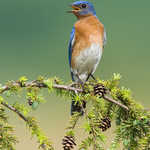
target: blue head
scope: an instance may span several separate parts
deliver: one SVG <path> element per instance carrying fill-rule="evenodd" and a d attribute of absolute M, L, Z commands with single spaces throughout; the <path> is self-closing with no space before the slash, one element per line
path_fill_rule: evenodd
<path fill-rule="evenodd" d="M 71 7 L 74 9 L 68 12 L 70 12 L 75 14 L 78 18 L 84 16 L 92 15 L 96 15 L 96 14 L 93 4 L 87 1 L 77 1 L 73 3 L 72 2 Z"/>

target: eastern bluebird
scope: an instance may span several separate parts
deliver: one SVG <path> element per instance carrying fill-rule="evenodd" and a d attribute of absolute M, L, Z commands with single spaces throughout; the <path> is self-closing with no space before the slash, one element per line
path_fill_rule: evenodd
<path fill-rule="evenodd" d="M 83 84 L 91 77 L 94 78 L 93 75 L 100 61 L 102 54 L 104 46 L 106 43 L 106 33 L 104 27 L 104 26 L 99 20 L 96 15 L 96 13 L 93 4 L 89 2 L 85 1 L 77 1 L 73 3 L 72 2 L 71 8 L 72 6 L 73 10 L 67 12 L 73 13 L 77 18 L 77 20 L 75 23 L 70 36 L 69 49 L 69 62 L 72 80 L 75 82 Z M 82 107 L 75 103 L 75 101 L 72 101 L 71 110 L 71 114 L 72 114 L 77 111 L 83 113 Z"/>

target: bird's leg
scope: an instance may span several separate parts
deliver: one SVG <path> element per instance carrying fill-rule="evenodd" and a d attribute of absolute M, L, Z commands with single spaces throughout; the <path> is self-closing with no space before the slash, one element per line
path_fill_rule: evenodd
<path fill-rule="evenodd" d="M 76 75 L 78 79 L 79 85 L 80 83 L 83 90 L 84 88 L 84 83 L 80 78 L 78 74 L 76 74 Z"/>
<path fill-rule="evenodd" d="M 91 75 L 92 74 L 88 74 L 86 81 L 87 82 Z"/>
<path fill-rule="evenodd" d="M 93 78 L 93 80 L 97 81 L 95 77 L 94 78 L 93 74 L 89 74 L 86 80 L 87 82 L 90 76 Z"/>
<path fill-rule="evenodd" d="M 95 77 L 94 77 L 92 73 L 91 76 L 93 79 L 93 80 L 97 81 Z"/>

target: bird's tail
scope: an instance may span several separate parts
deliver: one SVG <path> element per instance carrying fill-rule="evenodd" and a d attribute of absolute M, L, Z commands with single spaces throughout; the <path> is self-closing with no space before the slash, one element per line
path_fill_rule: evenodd
<path fill-rule="evenodd" d="M 86 101 L 82 101 L 82 104 L 79 104 L 79 102 L 74 102 L 76 101 L 72 100 L 71 107 L 71 115 L 72 115 L 76 112 L 80 113 L 82 116 L 84 114 L 84 110 L 86 107 Z"/>

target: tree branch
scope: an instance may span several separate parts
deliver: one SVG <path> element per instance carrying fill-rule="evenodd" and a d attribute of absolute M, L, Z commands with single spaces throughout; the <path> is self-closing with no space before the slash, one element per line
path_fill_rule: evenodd
<path fill-rule="evenodd" d="M 42 83 L 39 82 L 35 80 L 35 81 L 28 82 L 22 85 L 20 82 L 15 82 L 11 85 L 13 86 L 26 87 L 35 87 L 44 88 L 48 88 L 48 86 L 46 84 Z M 76 88 L 69 86 L 65 85 L 53 84 L 53 86 L 52 87 L 57 89 L 68 90 L 66 91 L 71 91 L 75 92 L 75 91 L 79 92 L 83 92 L 83 90 L 78 88 Z M 4 93 L 5 91 L 9 91 L 11 88 L 8 86 L 6 85 L 0 88 L 0 94 Z"/>
<path fill-rule="evenodd" d="M 12 106 L 4 102 L 1 102 L 2 105 L 6 107 L 10 110 L 14 112 L 20 117 L 22 118 L 20 119 L 22 119 L 26 122 L 29 120 L 20 112 L 15 108 Z"/>
<path fill-rule="evenodd" d="M 127 110 L 128 112 L 129 110 L 130 109 L 126 106 L 111 98 L 105 95 L 103 95 L 103 98 L 108 101 L 113 103 Z"/>
<path fill-rule="evenodd" d="M 34 80 L 34 81 L 23 83 L 25 84 L 21 84 L 21 82 L 14 82 L 13 81 L 12 86 L 16 86 L 24 88 L 22 87 L 33 87 L 44 88 L 48 88 L 48 87 L 45 83 L 37 81 L 38 80 Z M 53 84 L 52 88 L 60 89 L 68 91 L 77 92 L 81 93 L 85 91 L 82 90 L 84 89 L 72 87 L 68 85 Z M 122 107 L 122 108 L 127 110 L 128 112 L 129 108 L 128 107 L 113 99 L 105 95 L 102 96 L 103 98 L 104 99 L 117 105 L 120 107 Z M 5 85 L 6 86 L 1 87 L 0 92 L 0 94 L 2 94 L 6 91 L 9 91 L 11 88 L 9 86 Z M 8 107 L 7 105 L 6 107 Z"/>
<path fill-rule="evenodd" d="M 19 111 L 14 107 L 4 102 L 1 102 L 1 106 L 2 105 L 15 113 L 28 124 L 29 127 L 32 127 L 32 125 L 33 124 L 29 123 L 29 119 L 26 117 Z M 40 147 L 44 150 L 46 150 L 47 149 L 45 143 L 41 144 Z M 34 134 L 37 136 L 37 139 L 39 135 Z M 33 125 L 33 128 L 35 128 L 35 125 Z M 53 150 L 52 146 L 50 150 Z M 37 128 L 36 130 L 38 130 Z M 48 146 L 50 146 L 49 144 Z M 32 130 L 33 130 L 33 129 L 32 128 Z"/>

